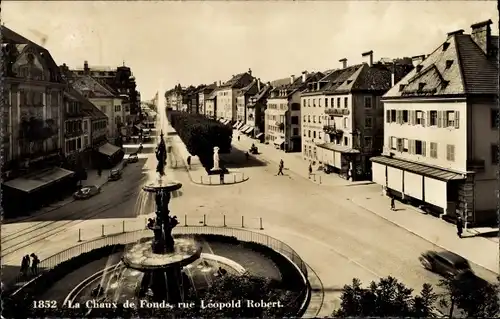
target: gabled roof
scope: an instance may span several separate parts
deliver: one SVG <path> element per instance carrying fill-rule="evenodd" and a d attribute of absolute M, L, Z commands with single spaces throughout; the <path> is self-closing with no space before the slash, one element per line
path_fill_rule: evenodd
<path fill-rule="evenodd" d="M 296 78 L 292 84 L 290 78 L 287 78 L 287 82 L 284 82 L 284 79 L 277 80 L 275 83 L 284 83 L 274 87 L 270 92 L 271 94 L 278 91 L 285 90 L 288 98 L 298 90 L 303 90 L 307 88 L 307 84 L 313 81 L 317 81 L 325 76 L 320 72 L 314 72 L 312 73 L 306 73 L 305 81 L 302 80 L 303 76 L 301 75 Z M 284 98 L 282 96 L 274 98 Z"/>
<path fill-rule="evenodd" d="M 15 46 L 19 54 L 28 47 L 31 47 L 38 51 L 37 58 L 38 58 L 44 61 L 47 67 L 61 78 L 61 82 L 64 82 L 60 76 L 61 74 L 59 68 L 53 59 L 49 51 L 43 47 L 31 41 L 1 24 L 0 29 L 0 35 L 1 33 L 0 41 L 2 45 L 6 44 Z"/>
<path fill-rule="evenodd" d="M 214 89 L 206 99 L 209 100 L 211 100 L 216 99 L 217 95 L 218 89 Z"/>
<path fill-rule="evenodd" d="M 438 96 L 475 94 L 498 94 L 498 67 L 492 58 L 490 60 L 474 41 L 469 34 L 461 34 L 461 32 L 456 32 L 448 35 L 446 41 L 438 46 L 429 56 L 384 95 L 384 98 L 394 98 L 418 96 Z"/>
<path fill-rule="evenodd" d="M 72 82 L 72 86 L 78 91 L 82 94 L 91 98 L 108 98 L 117 96 L 113 92 L 109 90 L 103 85 L 98 81 L 92 77 L 87 75 L 81 76 L 76 76 Z"/>
<path fill-rule="evenodd" d="M 259 92 L 258 92 L 253 96 L 252 96 L 250 101 L 247 107 L 251 107 L 263 100 L 268 94 L 272 88 L 270 85 L 264 85 Z"/>
<path fill-rule="evenodd" d="M 242 80 L 243 80 L 245 76 L 252 76 L 247 72 L 243 73 L 241 73 L 233 76 L 231 79 L 226 82 L 222 84 L 220 88 L 225 88 L 223 89 L 230 88 L 236 88 L 234 89 L 242 88 L 243 86 Z"/>
<path fill-rule="evenodd" d="M 96 119 L 107 119 L 107 116 L 98 108 L 91 102 L 76 90 L 74 88 L 70 88 L 69 94 L 75 99 L 80 102 L 81 102 L 81 109 L 84 114 L 90 117 L 95 120 Z"/>
<path fill-rule="evenodd" d="M 258 84 L 256 80 L 253 80 L 251 83 L 241 89 L 239 92 L 240 95 L 253 95 L 257 93 L 258 93 Z"/>

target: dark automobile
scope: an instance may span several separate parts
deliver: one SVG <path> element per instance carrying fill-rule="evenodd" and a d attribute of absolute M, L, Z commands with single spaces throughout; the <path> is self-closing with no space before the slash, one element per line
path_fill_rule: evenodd
<path fill-rule="evenodd" d="M 120 179 L 122 175 L 122 172 L 118 169 L 114 169 L 110 171 L 110 174 L 108 178 L 109 181 L 116 181 Z"/>
<path fill-rule="evenodd" d="M 127 159 L 127 162 L 130 163 L 137 163 L 139 160 L 137 153 L 133 153 L 132 155 L 131 153 Z"/>
<path fill-rule="evenodd" d="M 98 194 L 100 192 L 100 188 L 96 186 L 85 186 L 73 194 L 73 197 L 78 200 L 87 199 Z"/>
<path fill-rule="evenodd" d="M 465 276 L 473 274 L 470 266 L 468 261 L 464 258 L 458 255 L 448 251 L 443 251 L 439 252 L 433 251 L 427 251 L 420 256 L 419 259 L 422 265 L 428 270 L 432 271 L 441 275 L 445 277 L 450 277 Z"/>

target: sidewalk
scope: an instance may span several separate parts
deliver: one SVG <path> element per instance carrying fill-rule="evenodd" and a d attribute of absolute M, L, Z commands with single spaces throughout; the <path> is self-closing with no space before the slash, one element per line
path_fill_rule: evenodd
<path fill-rule="evenodd" d="M 499 247 L 498 238 L 485 238 L 478 235 L 478 233 L 483 233 L 481 229 L 471 229 L 464 232 L 463 238 L 458 238 L 455 226 L 443 220 L 436 217 L 424 214 L 414 207 L 400 202 L 396 202 L 396 211 L 390 210 L 390 199 L 382 194 L 382 190 L 380 186 L 376 185 L 369 185 L 356 190 L 356 194 L 350 193 L 347 197 L 355 204 L 375 214 L 444 249 L 458 254 L 471 261 L 495 273 L 499 273 Z"/>
<path fill-rule="evenodd" d="M 188 172 L 188 174 L 192 182 L 196 184 L 209 186 L 222 185 L 228 185 L 241 183 L 246 181 L 250 178 L 242 172 L 235 170 L 229 169 L 229 173 L 224 174 L 224 183 L 221 185 L 219 175 L 208 175 L 205 169 L 197 156 L 192 156 L 190 154 L 179 136 L 175 134 L 173 135 L 167 136 L 166 144 L 172 147 L 171 154 L 174 158 L 171 164 L 174 167 L 184 167 Z M 169 126 L 167 130 L 168 133 L 175 133 L 175 130 Z M 189 168 L 187 161 L 188 156 L 191 156 L 191 164 Z"/>
<path fill-rule="evenodd" d="M 324 186 L 336 187 L 343 186 L 350 186 L 372 184 L 374 183 L 370 181 L 349 181 L 340 177 L 336 174 L 327 174 L 322 171 L 317 169 L 319 165 L 313 166 L 313 173 L 309 177 L 308 169 L 309 161 L 303 159 L 301 153 L 286 153 L 275 148 L 274 145 L 261 143 L 256 140 L 251 138 L 236 130 L 233 133 L 233 145 L 243 151 L 250 149 L 251 145 L 255 144 L 259 151 L 259 155 L 251 155 L 272 165 L 275 165 L 277 170 L 280 159 L 283 159 L 285 168 L 285 172 L 290 171 L 299 176 L 309 180 L 313 183 Z M 240 135 L 240 141 L 236 138 Z"/>

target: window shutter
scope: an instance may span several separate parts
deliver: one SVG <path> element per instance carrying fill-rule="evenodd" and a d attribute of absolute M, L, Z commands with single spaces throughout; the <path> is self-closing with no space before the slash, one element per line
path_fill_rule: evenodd
<path fill-rule="evenodd" d="M 442 111 L 438 111 L 437 114 L 437 120 L 438 128 L 442 128 L 443 126 L 443 113 Z"/>
<path fill-rule="evenodd" d="M 414 121 L 413 112 L 415 112 L 411 110 L 407 112 L 410 114 L 408 114 L 409 118 L 408 121 L 410 125 L 414 125 L 415 124 Z"/>
<path fill-rule="evenodd" d="M 459 115 L 460 112 L 459 111 L 455 111 L 455 128 L 458 129 L 459 129 L 460 125 L 459 127 L 460 123 L 459 125 L 460 120 Z"/>
<path fill-rule="evenodd" d="M 425 156 L 426 156 L 426 142 L 424 141 L 422 141 L 422 155 Z"/>
<path fill-rule="evenodd" d="M 414 140 L 409 140 L 409 146 L 410 144 L 409 151 L 410 149 L 410 154 L 415 154 L 416 141 Z"/>
<path fill-rule="evenodd" d="M 392 142 L 392 136 L 389 136 L 388 139 L 388 148 L 391 149 L 392 149 L 392 145 L 393 147 Z"/>
<path fill-rule="evenodd" d="M 386 110 L 386 123 L 390 123 L 391 121 L 390 117 L 391 113 L 390 110 Z"/>
<path fill-rule="evenodd" d="M 402 112 L 401 110 L 397 110 L 396 113 L 396 122 L 397 124 L 401 124 L 402 120 L 401 122 L 402 118 Z"/>
<path fill-rule="evenodd" d="M 428 118 L 427 116 L 428 112 L 426 112 L 422 111 L 421 125 L 424 127 L 426 126 L 426 119 Z"/>

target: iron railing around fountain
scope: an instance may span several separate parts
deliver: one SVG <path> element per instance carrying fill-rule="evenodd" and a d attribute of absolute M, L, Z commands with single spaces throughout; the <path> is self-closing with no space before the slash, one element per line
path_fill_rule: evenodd
<path fill-rule="evenodd" d="M 221 235 L 234 237 L 243 242 L 254 242 L 268 247 L 282 254 L 294 263 L 300 270 L 306 279 L 308 276 L 308 272 L 307 265 L 292 248 L 283 242 L 268 235 L 247 230 L 227 227 L 201 226 L 180 226 L 173 229 L 173 235 Z M 132 244 L 144 238 L 149 238 L 153 236 L 148 228 L 134 231 L 115 234 L 106 236 L 79 244 L 53 255 L 41 261 L 39 268 L 42 274 L 60 264 L 78 255 L 89 252 L 95 249 L 101 248 L 106 246 L 124 244 Z M 28 281 L 19 279 L 12 283 L 21 288 Z"/>

